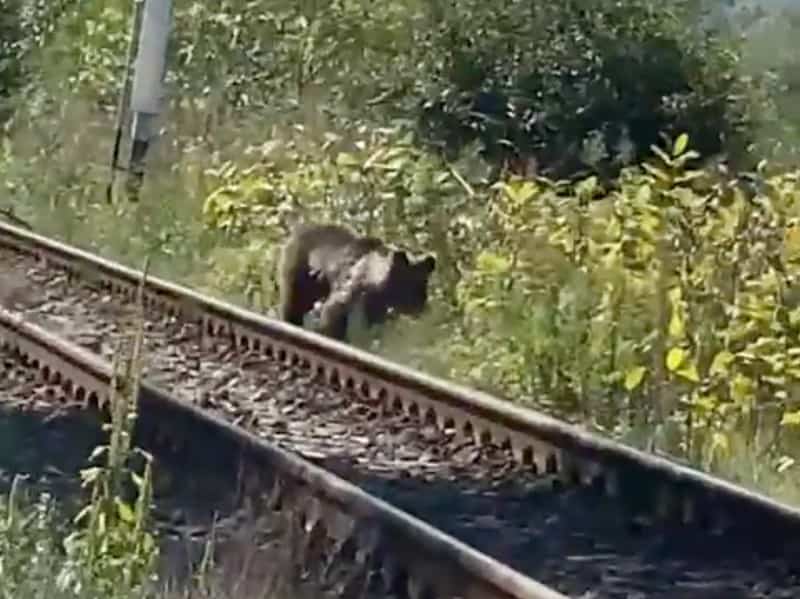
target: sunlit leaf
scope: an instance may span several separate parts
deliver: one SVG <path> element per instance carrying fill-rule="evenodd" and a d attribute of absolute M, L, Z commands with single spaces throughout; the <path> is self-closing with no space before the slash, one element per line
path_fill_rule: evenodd
<path fill-rule="evenodd" d="M 651 151 L 659 157 L 665 165 L 669 165 L 672 163 L 670 157 L 662 149 L 655 145 L 650 146 Z"/>
<path fill-rule="evenodd" d="M 356 167 L 360 166 L 358 159 L 350 153 L 342 152 L 337 155 L 336 162 L 337 166 L 342 167 Z"/>
<path fill-rule="evenodd" d="M 787 227 L 784 234 L 784 250 L 788 260 L 794 260 L 800 257 L 800 226 L 795 225 Z"/>
<path fill-rule="evenodd" d="M 668 330 L 670 336 L 677 339 L 682 339 L 685 334 L 685 324 L 682 318 L 679 310 L 673 310 L 670 319 Z"/>
<path fill-rule="evenodd" d="M 646 163 L 642 165 L 644 169 L 654 176 L 658 179 L 664 182 L 669 183 L 671 180 L 670 176 L 663 170 L 659 168 Z"/>
<path fill-rule="evenodd" d="M 476 261 L 478 270 L 493 274 L 506 272 L 511 267 L 511 259 L 493 252 L 485 251 L 479 254 Z"/>
<path fill-rule="evenodd" d="M 755 388 L 755 384 L 752 379 L 741 374 L 737 373 L 729 383 L 731 398 L 739 404 L 747 403 L 752 398 Z"/>
<path fill-rule="evenodd" d="M 674 372 L 683 364 L 688 354 L 687 351 L 679 347 L 675 347 L 670 349 L 666 357 L 666 365 L 669 370 Z"/>
<path fill-rule="evenodd" d="M 726 350 L 722 350 L 715 355 L 709 369 L 709 374 L 713 376 L 718 375 L 727 375 L 729 371 L 729 367 L 735 357 L 732 353 Z"/>
<path fill-rule="evenodd" d="M 676 157 L 682 154 L 687 148 L 689 139 L 687 133 L 681 133 L 675 141 L 673 148 L 673 157 Z"/>
<path fill-rule="evenodd" d="M 800 426 L 800 409 L 799 411 L 789 412 L 785 412 L 782 417 L 780 424 L 783 426 Z"/>
<path fill-rule="evenodd" d="M 625 376 L 624 384 L 625 390 L 631 391 L 638 387 L 641 383 L 646 372 L 646 368 L 642 366 L 638 366 L 628 370 Z"/>
<path fill-rule="evenodd" d="M 638 189 L 636 195 L 636 202 L 642 204 L 647 204 L 651 201 L 652 190 L 650 186 L 646 184 L 642 184 Z"/>
<path fill-rule="evenodd" d="M 700 382 L 700 379 L 697 367 L 694 363 L 690 363 L 684 367 L 674 372 L 683 378 L 696 383 Z"/>
<path fill-rule="evenodd" d="M 118 498 L 115 498 L 115 502 L 117 506 L 118 515 L 123 522 L 129 523 L 133 523 L 135 520 L 135 515 L 133 511 L 127 503 Z"/>
<path fill-rule="evenodd" d="M 508 197 L 512 204 L 519 205 L 527 203 L 530 199 L 534 197 L 538 191 L 536 184 L 530 181 L 524 181 L 520 182 L 513 182 L 505 184 L 503 188 L 504 193 Z"/>
<path fill-rule="evenodd" d="M 695 397 L 692 402 L 695 409 L 699 409 L 710 413 L 717 409 L 719 403 L 719 399 L 714 393 L 707 395 L 700 395 Z"/>

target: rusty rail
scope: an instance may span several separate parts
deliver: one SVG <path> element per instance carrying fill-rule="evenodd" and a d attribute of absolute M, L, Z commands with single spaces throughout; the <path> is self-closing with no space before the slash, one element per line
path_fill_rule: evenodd
<path fill-rule="evenodd" d="M 215 465 L 239 473 L 242 496 L 258 509 L 284 507 L 302 514 L 306 531 L 323 531 L 338 548 L 350 543 L 357 547 L 356 555 L 361 562 L 371 562 L 390 584 L 405 579 L 404 597 L 436 597 L 491 599 L 567 599 L 560 594 L 496 561 L 317 466 L 170 395 L 145 382 L 140 389 L 140 412 L 136 435 L 150 446 L 167 444 L 174 453 L 191 446 L 200 438 L 207 451 L 211 446 Z M 60 384 L 72 398 L 91 407 L 103 408 L 109 394 L 112 366 L 99 356 L 56 336 L 4 309 L 0 309 L 0 342 L 17 353 L 24 361 L 38 370 L 45 381 Z"/>
<path fill-rule="evenodd" d="M 481 442 L 509 443 L 515 459 L 542 472 L 557 472 L 566 482 L 595 486 L 628 505 L 632 513 L 739 534 L 752 543 L 762 542 L 775 551 L 775 539 L 800 539 L 800 510 L 666 458 L 646 453 L 609 440 L 530 409 L 523 409 L 501 399 L 415 371 L 339 342 L 198 293 L 180 285 L 153 277 L 148 279 L 144 297 L 148 305 L 201 324 L 204 335 L 230 337 L 237 346 L 260 351 L 277 360 L 306 367 L 332 384 L 350 388 L 361 396 L 432 419 L 440 426 L 453 423 L 461 435 Z M 68 270 L 74 276 L 85 277 L 122 296 L 133 299 L 141 276 L 139 271 L 8 224 L 0 223 L 0 245 Z M 781 554 L 788 557 L 789 546 L 783 544 Z M 800 555 L 793 547 L 792 557 Z"/>

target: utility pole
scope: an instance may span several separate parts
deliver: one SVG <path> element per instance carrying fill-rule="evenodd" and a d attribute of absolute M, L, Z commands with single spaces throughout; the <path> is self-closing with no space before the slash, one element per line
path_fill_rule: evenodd
<path fill-rule="evenodd" d="M 131 152 L 129 162 L 128 189 L 132 199 L 136 199 L 144 176 L 145 158 L 151 143 L 157 136 L 157 119 L 163 107 L 163 86 L 166 69 L 166 55 L 172 16 L 172 0 L 145 0 L 137 57 L 134 69 L 134 76 L 131 100 L 131 109 L 133 113 Z"/>
<path fill-rule="evenodd" d="M 172 0 L 134 0 L 135 6 L 128 60 L 117 114 L 117 134 L 112 161 L 112 178 L 107 196 L 110 202 L 114 176 L 118 166 L 119 147 L 128 107 L 132 113 L 130 154 L 127 169 L 126 190 L 131 201 L 137 201 L 145 170 L 145 161 L 149 148 L 158 135 L 158 118 L 162 111 L 164 92 L 163 88 L 168 41 L 172 18 Z M 134 41 L 138 36 L 132 86 L 128 85 L 131 58 L 134 50 Z"/>

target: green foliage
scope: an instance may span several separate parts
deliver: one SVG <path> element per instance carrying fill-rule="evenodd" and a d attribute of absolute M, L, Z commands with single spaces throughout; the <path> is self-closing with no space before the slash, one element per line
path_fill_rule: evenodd
<path fill-rule="evenodd" d="M 297 220 L 345 221 L 365 232 L 411 248 L 421 253 L 428 250 L 450 257 L 437 275 L 443 279 L 442 292 L 452 297 L 467 228 L 477 229 L 480 223 L 470 219 L 469 185 L 453 165 L 447 166 L 441 160 L 422 151 L 412 143 L 412 138 L 393 128 L 360 131 L 361 136 L 347 142 L 338 136 L 330 134 L 324 145 L 300 151 L 290 139 L 282 148 L 271 147 L 280 160 L 268 156 L 243 170 L 229 163 L 208 172 L 211 190 L 204 204 L 203 212 L 207 225 L 221 233 L 242 252 L 238 257 L 247 264 L 248 281 L 245 285 L 263 289 L 262 272 L 274 272 L 279 246 Z M 264 270 L 252 268 L 252 255 L 260 256 Z M 217 250 L 212 256 L 214 262 L 228 250 Z M 273 252 L 262 252 L 268 246 Z"/>
<path fill-rule="evenodd" d="M 232 287 L 244 280 L 268 286 L 252 259 L 266 249 L 257 239 L 276 250 L 294 218 L 332 219 L 344 214 L 363 231 L 446 257 L 437 287 L 436 315 L 421 322 L 407 320 L 359 342 L 389 355 L 518 397 L 535 397 L 563 416 L 581 414 L 598 426 L 622 432 L 652 422 L 660 432 L 658 443 L 711 468 L 730 452 L 734 431 L 750 430 L 747 442 L 785 466 L 785 454 L 794 450 L 777 431 L 800 422 L 791 393 L 800 370 L 791 361 L 800 333 L 800 295 L 793 287 L 800 256 L 799 183 L 797 174 L 765 176 L 758 191 L 689 167 L 698 157 L 685 133 L 678 136 L 667 152 L 653 146 L 651 162 L 625 170 L 614 189 L 605 189 L 594 176 L 571 185 L 545 180 L 510 178 L 492 186 L 458 175 L 467 165 L 451 165 L 425 155 L 396 130 L 353 142 L 356 151 L 343 152 L 333 143 L 306 156 L 284 147 L 281 167 L 268 159 L 241 170 L 229 166 L 214 173 L 220 185 L 209 194 L 205 206 L 206 222 L 251 249 L 229 254 L 248 266 L 244 278 L 227 268 Z"/>
<path fill-rule="evenodd" d="M 756 83 L 749 91 L 759 109 L 758 129 L 756 135 L 754 151 L 764 157 L 769 156 L 774 163 L 779 161 L 785 164 L 797 163 L 800 136 L 800 79 L 800 57 L 794 49 L 794 42 L 800 22 L 800 10 L 796 7 L 785 3 L 780 7 L 771 7 L 764 2 L 741 5 L 721 32 L 734 42 L 738 50 L 737 73 Z"/>
<path fill-rule="evenodd" d="M 0 498 L 0 593 L 3 597 L 48 598 L 57 596 L 53 591 L 54 574 L 57 570 L 60 560 L 60 551 L 54 526 L 55 521 L 52 502 L 45 494 L 32 506 L 26 495 L 20 478 L 15 478 L 10 495 Z"/>
<path fill-rule="evenodd" d="M 499 166 L 517 158 L 534 158 L 541 171 L 562 177 L 587 168 L 611 175 L 621 166 L 644 159 L 661 132 L 688 131 L 704 156 L 726 151 L 733 160 L 742 160 L 766 109 L 781 92 L 767 81 L 739 77 L 735 47 L 696 26 L 700 9 L 694 0 L 616 2 L 612 0 L 573 1 L 555 4 L 503 0 L 500 5 L 471 1 L 448 5 L 438 2 L 289 2 L 285 0 L 227 0 L 213 6 L 195 2 L 176 3 L 169 81 L 178 107 L 192 115 L 199 137 L 206 138 L 231 119 L 270 118 L 290 123 L 300 116 L 320 131 L 347 126 L 354 120 L 379 123 L 392 116 L 416 122 L 428 141 L 452 159 L 474 141 L 479 141 L 484 158 Z M 63 2 L 42 15 L 57 25 L 40 54 L 29 59 L 53 90 L 87 95 L 110 110 L 124 59 L 130 3 L 119 0 L 102 4 Z"/>
<path fill-rule="evenodd" d="M 704 157 L 726 150 L 735 161 L 743 158 L 757 114 L 747 104 L 743 83 L 736 74 L 736 57 L 715 35 L 697 29 L 698 2 L 679 0 L 658 3 L 651 1 L 580 0 L 555 3 L 529 3 L 507 0 L 498 3 L 468 1 L 441 8 L 442 25 L 437 42 L 436 94 L 428 97 L 422 125 L 431 142 L 453 151 L 478 138 L 488 158 L 498 162 L 534 159 L 539 171 L 557 177 L 567 177 L 586 170 L 613 176 L 621 166 L 642 161 L 662 133 L 689 132 Z"/>
<path fill-rule="evenodd" d="M 21 63 L 17 58 L 20 52 L 19 47 L 23 34 L 19 18 L 17 16 L 20 7 L 18 0 L 0 0 L 0 124 L 3 124 L 8 116 L 8 110 L 5 104 L 9 98 L 20 84 L 21 72 Z"/>
<path fill-rule="evenodd" d="M 798 342 L 800 331 L 797 278 L 799 174 L 795 173 L 768 177 L 753 197 L 740 186 L 708 181 L 709 173 L 684 169 L 693 153 L 685 151 L 688 139 L 680 136 L 670 156 L 654 147 L 656 161 L 624 173 L 617 191 L 605 192 L 590 178 L 556 195 L 550 187 L 523 181 L 502 186 L 495 215 L 506 234 L 502 242 L 477 254 L 470 276 L 463 281 L 463 296 L 477 331 L 476 366 L 483 353 L 502 346 L 529 364 L 548 364 L 540 373 L 529 371 L 528 392 L 571 398 L 602 422 L 603 400 L 615 383 L 625 400 L 612 405 L 615 411 L 627 405 L 631 415 L 640 418 L 649 413 L 678 436 L 684 454 L 709 466 L 727 448 L 727 431 L 745 427 L 756 450 L 781 457 L 780 435 L 761 446 L 762 425 L 774 431 L 795 421 Z M 521 330 L 521 322 L 539 323 L 530 336 Z M 519 362 L 506 357 L 508 371 L 516 376 Z M 616 418 L 604 421 L 613 427 Z"/>

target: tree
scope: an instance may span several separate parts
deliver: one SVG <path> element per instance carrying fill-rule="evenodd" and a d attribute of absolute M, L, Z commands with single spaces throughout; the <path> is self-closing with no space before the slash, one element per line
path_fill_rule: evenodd
<path fill-rule="evenodd" d="M 440 69 L 432 69 L 438 82 L 437 94 L 426 98 L 419 125 L 428 142 L 453 155 L 477 140 L 485 157 L 499 164 L 514 158 L 534 158 L 543 172 L 561 177 L 589 169 L 610 175 L 649 154 L 651 145 L 661 143 L 660 133 L 688 132 L 703 156 L 727 151 L 732 159 L 743 162 L 753 118 L 735 70 L 735 54 L 711 31 L 686 25 L 696 21 L 703 4 L 688 0 L 670 0 L 656 4 L 651 0 L 571 0 L 555 3 L 502 0 L 497 4 L 466 0 L 443 12 L 438 42 Z"/>

